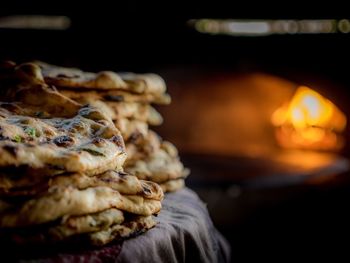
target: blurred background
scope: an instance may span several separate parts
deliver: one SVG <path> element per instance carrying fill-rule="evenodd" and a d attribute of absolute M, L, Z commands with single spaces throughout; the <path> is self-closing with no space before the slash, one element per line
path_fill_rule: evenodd
<path fill-rule="evenodd" d="M 73 4 L 69 1 L 13 1 L 0 3 L 0 59 L 11 59 L 19 62 L 37 59 L 60 65 L 77 67 L 92 71 L 108 70 L 158 73 L 164 78 L 173 101 L 170 106 L 158 107 L 165 120 L 163 126 L 153 128 L 179 148 L 181 158 L 192 172 L 186 184 L 197 192 L 207 205 L 215 225 L 231 243 L 233 260 L 240 262 L 258 257 L 263 260 L 318 259 L 348 256 L 346 240 L 349 235 L 348 203 L 350 199 L 349 168 L 349 128 L 345 118 L 350 116 L 349 99 L 350 17 L 340 5 L 334 9 L 330 2 L 306 8 L 303 3 L 287 2 L 280 6 L 268 7 L 265 2 L 259 5 L 248 3 L 244 6 L 233 3 L 226 5 L 216 2 L 205 4 L 184 4 L 173 2 L 160 4 L 93 1 L 89 3 Z"/>

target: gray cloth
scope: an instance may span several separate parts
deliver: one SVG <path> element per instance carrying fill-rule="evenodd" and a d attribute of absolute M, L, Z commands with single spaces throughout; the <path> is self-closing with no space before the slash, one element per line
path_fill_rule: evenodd
<path fill-rule="evenodd" d="M 230 258 L 230 248 L 227 242 L 215 228 L 209 216 L 206 206 L 192 190 L 186 188 L 174 193 L 167 194 L 162 204 L 163 207 L 157 219 L 158 223 L 156 227 L 150 230 L 144 234 L 128 240 L 124 242 L 121 252 L 118 257 L 117 262 L 210 262 L 229 262 Z"/>

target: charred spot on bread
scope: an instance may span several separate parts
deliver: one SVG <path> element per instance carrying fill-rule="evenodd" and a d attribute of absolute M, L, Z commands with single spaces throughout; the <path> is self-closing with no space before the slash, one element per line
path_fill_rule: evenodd
<path fill-rule="evenodd" d="M 72 137 L 66 135 L 62 135 L 62 136 L 57 137 L 53 139 L 53 141 L 57 146 L 62 147 L 66 147 L 70 146 L 75 143 L 74 142 L 73 138 L 70 138 Z"/>
<path fill-rule="evenodd" d="M 95 137 L 94 139 L 93 137 L 92 143 L 97 146 L 102 146 L 106 143 L 105 139 L 99 137 Z"/>
<path fill-rule="evenodd" d="M 124 148 L 125 147 L 124 142 L 122 136 L 118 135 L 114 135 L 111 139 L 111 141 L 115 144 L 120 148 Z"/>
<path fill-rule="evenodd" d="M 124 97 L 121 95 L 105 95 L 104 98 L 105 99 L 109 101 L 119 102 L 123 102 L 124 101 Z"/>
<path fill-rule="evenodd" d="M 5 150 L 12 155 L 12 156 L 17 157 L 18 148 L 16 146 L 12 145 L 4 145 L 3 148 Z"/>

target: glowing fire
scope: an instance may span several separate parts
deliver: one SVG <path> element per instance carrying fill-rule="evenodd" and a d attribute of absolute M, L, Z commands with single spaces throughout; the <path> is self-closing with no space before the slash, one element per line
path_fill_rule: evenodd
<path fill-rule="evenodd" d="M 339 134 L 345 129 L 346 123 L 346 117 L 333 103 L 318 93 L 305 86 L 301 86 L 297 90 L 295 94 L 289 103 L 276 110 L 272 116 L 272 123 L 278 127 L 276 134 L 278 142 L 284 147 L 293 148 L 299 148 L 319 150 L 339 150 L 344 144 L 343 139 Z"/>

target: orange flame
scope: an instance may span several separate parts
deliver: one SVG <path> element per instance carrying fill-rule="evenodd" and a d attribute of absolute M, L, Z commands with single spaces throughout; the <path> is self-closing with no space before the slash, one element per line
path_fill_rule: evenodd
<path fill-rule="evenodd" d="M 318 93 L 305 86 L 301 86 L 297 90 L 291 101 L 274 112 L 272 116 L 272 123 L 279 128 L 277 132 L 277 139 L 282 146 L 290 148 L 302 148 L 324 150 L 333 150 L 340 149 L 343 145 L 343 141 L 339 134 L 345 129 L 346 123 L 346 117 L 333 103 Z"/>

